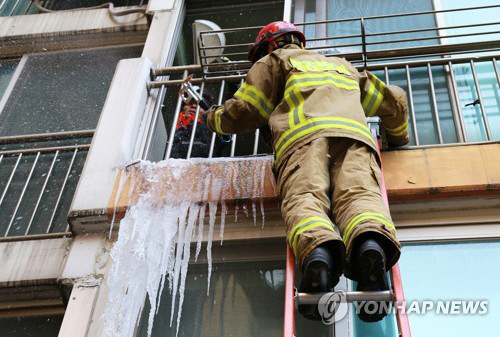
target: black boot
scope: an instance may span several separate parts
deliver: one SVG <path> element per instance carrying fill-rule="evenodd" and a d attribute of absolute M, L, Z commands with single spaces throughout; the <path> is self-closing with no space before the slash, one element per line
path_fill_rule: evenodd
<path fill-rule="evenodd" d="M 304 293 L 316 293 L 331 292 L 335 286 L 339 281 L 339 279 L 343 272 L 343 260 L 337 262 L 334 258 L 334 253 L 328 241 L 312 250 L 305 258 L 302 269 L 302 277 L 299 289 L 299 292 Z M 312 304 L 310 305 L 299 305 L 298 310 L 300 314 L 309 319 L 321 321 L 321 316 L 319 313 L 317 304 Z"/>
<path fill-rule="evenodd" d="M 357 291 L 384 291 L 389 289 L 387 281 L 386 270 L 386 255 L 382 246 L 378 240 L 370 238 L 368 238 L 359 245 L 354 257 L 356 273 L 358 276 Z M 388 307 L 383 305 L 381 310 L 380 302 L 375 313 L 371 312 L 373 308 L 369 308 L 366 304 L 359 307 L 359 318 L 366 322 L 377 322 L 386 316 L 387 312 L 383 309 Z"/>

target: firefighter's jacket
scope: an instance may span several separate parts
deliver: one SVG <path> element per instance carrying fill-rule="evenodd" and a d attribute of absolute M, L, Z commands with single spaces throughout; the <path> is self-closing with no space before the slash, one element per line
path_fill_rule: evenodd
<path fill-rule="evenodd" d="M 406 94 L 401 88 L 386 84 L 367 71 L 360 73 L 348 62 L 344 59 L 333 57 L 326 57 L 314 52 L 305 50 L 295 45 L 291 44 L 272 52 L 256 62 L 249 71 L 245 81 L 232 98 L 228 100 L 221 106 L 212 107 L 208 114 L 208 126 L 219 134 L 233 134 L 246 133 L 265 126 L 270 126 L 276 167 L 280 167 L 281 162 L 296 149 L 319 137 L 346 137 L 358 140 L 376 149 L 371 133 L 366 123 L 366 117 L 379 116 L 386 131 L 389 144 L 397 146 L 408 143 L 408 119 Z"/>

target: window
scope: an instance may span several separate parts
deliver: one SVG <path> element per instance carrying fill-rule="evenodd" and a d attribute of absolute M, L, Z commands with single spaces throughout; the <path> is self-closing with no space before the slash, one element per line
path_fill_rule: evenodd
<path fill-rule="evenodd" d="M 42 284 L 35 286 L 26 286 L 6 287 L 0 288 L 0 336 L 5 337 L 57 337 L 61 326 L 65 310 L 65 302 L 69 293 L 66 288 L 60 289 L 54 284 Z"/>
<path fill-rule="evenodd" d="M 500 241 L 461 241 L 463 242 L 407 244 L 403 246 L 400 266 L 404 290 L 407 302 L 413 300 L 421 301 L 426 300 L 434 301 L 439 300 L 466 300 L 479 301 L 486 300 L 488 304 L 488 314 L 439 314 L 435 309 L 423 314 L 408 314 L 412 336 L 417 337 L 435 335 L 438 330 L 440 336 L 466 336 L 475 335 L 480 327 L 482 336 L 496 336 L 497 320 L 500 310 L 500 287 L 498 281 L 500 276 L 497 266 L 497 258 L 500 252 Z"/>
<path fill-rule="evenodd" d="M 5 106 L 0 111 L 0 136 L 5 136 L 91 129 L 95 128 L 117 63 L 121 59 L 141 56 L 142 46 L 119 47 L 28 55 L 24 56 L 20 73 L 10 93 L 5 93 Z"/>
<path fill-rule="evenodd" d="M 17 66 L 18 62 L 16 61 L 4 61 L 0 62 L 0 99 L 1 99 L 6 89 Z"/>
<path fill-rule="evenodd" d="M 284 281 L 284 261 L 259 261 L 222 263 L 214 264 L 210 284 L 210 292 L 207 297 L 207 264 L 191 265 L 187 276 L 185 296 L 178 336 L 202 336 L 206 337 L 253 336 L 271 337 L 282 335 L 283 323 Z M 175 311 L 172 328 L 170 323 L 171 298 L 166 286 L 161 298 L 160 308 L 155 317 L 152 336 L 176 336 L 176 313 Z M 313 334 L 319 337 L 329 337 L 328 327 L 319 322 L 310 321 L 296 315 L 297 336 L 305 336 Z M 147 337 L 147 320 L 150 308 L 147 303 L 140 326 L 138 337 Z"/>
<path fill-rule="evenodd" d="M 103 104 L 117 64 L 120 59 L 141 56 L 142 45 L 84 50 L 69 51 L 23 56 L 13 76 L 15 63 L 9 64 L 2 73 L 12 78 L 0 104 L 0 214 L 0 236 L 19 236 L 32 234 L 61 233 L 68 231 L 67 214 L 86 156 Z"/>

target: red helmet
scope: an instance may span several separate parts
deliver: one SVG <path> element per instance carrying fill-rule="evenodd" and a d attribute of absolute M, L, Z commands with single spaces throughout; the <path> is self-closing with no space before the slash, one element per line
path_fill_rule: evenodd
<path fill-rule="evenodd" d="M 285 34 L 293 33 L 297 35 L 304 46 L 305 46 L 306 41 L 305 37 L 301 31 L 294 25 L 290 23 L 283 21 L 276 21 L 278 22 L 273 22 L 265 26 L 261 29 L 257 35 L 255 43 L 251 48 L 249 52 L 249 60 L 255 63 L 260 57 L 259 49 L 261 48 L 264 43 L 273 41 L 279 37 Z"/>

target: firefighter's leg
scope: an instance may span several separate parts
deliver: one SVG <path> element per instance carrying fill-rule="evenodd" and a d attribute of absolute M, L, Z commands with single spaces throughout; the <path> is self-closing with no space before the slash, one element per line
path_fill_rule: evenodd
<path fill-rule="evenodd" d="M 332 152 L 331 178 L 333 187 L 332 208 L 335 220 L 338 224 L 347 250 L 347 259 L 346 276 L 359 282 L 356 290 L 366 291 L 387 290 L 386 271 L 398 260 L 400 253 L 400 246 L 396 236 L 396 232 L 388 210 L 383 201 L 380 190 L 381 172 L 377 162 L 375 156 L 367 146 L 357 141 L 344 138 L 332 138 L 330 147 Z M 364 306 L 359 305 L 359 316 L 363 321 L 372 322 L 380 320 L 386 315 L 387 311 L 379 310 L 373 312 Z"/>
<path fill-rule="evenodd" d="M 300 292 L 321 292 L 330 291 L 337 282 L 343 271 L 345 260 L 345 249 L 341 239 L 329 217 L 330 201 L 329 194 L 330 188 L 328 144 L 328 139 L 324 138 L 315 140 L 295 151 L 279 168 L 278 184 L 282 201 L 281 208 L 283 217 L 287 226 L 287 240 L 293 251 L 302 274 Z M 299 312 L 307 318 L 320 320 L 317 305 L 299 306 Z"/>
<path fill-rule="evenodd" d="M 375 156 L 367 146 L 360 142 L 346 138 L 330 138 L 332 155 L 331 176 L 333 189 L 332 204 L 332 210 L 346 247 L 347 259 L 346 276 L 357 281 L 356 272 L 353 268 L 353 253 L 362 241 L 369 238 L 374 238 L 380 241 L 385 251 L 387 261 L 386 266 L 387 270 L 396 263 L 400 255 L 400 245 L 396 237 L 396 231 L 389 212 L 383 201 L 380 190 L 381 172 Z"/>

